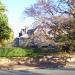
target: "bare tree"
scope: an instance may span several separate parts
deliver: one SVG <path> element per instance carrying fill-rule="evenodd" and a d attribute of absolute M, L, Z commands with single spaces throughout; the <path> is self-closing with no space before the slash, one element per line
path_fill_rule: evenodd
<path fill-rule="evenodd" d="M 59 13 L 63 13 L 64 15 L 64 13 L 67 14 L 68 14 L 74 17 L 75 19 L 75 0 L 59 0 L 59 7 L 60 11 L 63 11 Z M 65 6 L 65 10 L 62 10 L 62 5 Z"/>
<path fill-rule="evenodd" d="M 53 34 L 55 39 L 56 35 L 60 35 L 61 33 L 65 34 L 66 30 L 65 28 L 70 26 L 67 26 L 71 24 L 66 25 L 68 20 L 69 20 L 69 17 L 72 16 L 72 18 L 75 18 L 75 0 L 57 0 L 56 4 L 55 1 L 56 0 L 37 0 L 37 2 L 29 8 L 25 10 L 25 13 L 30 16 L 34 18 L 35 19 L 36 19 L 35 25 L 36 23 L 37 25 L 37 27 L 41 27 L 41 31 L 42 30 L 44 35 L 46 35 L 44 37 L 51 39 L 49 35 L 47 35 L 46 30 L 43 28 L 48 28 L 50 32 L 50 34 Z M 64 16 L 65 15 L 67 16 Z M 59 18 L 56 18 L 57 17 Z"/>
<path fill-rule="evenodd" d="M 53 14 L 54 16 L 55 11 L 56 13 L 55 7 L 52 1 L 53 0 L 37 0 L 37 3 L 36 3 L 32 6 L 26 10 L 25 11 L 26 15 L 27 13 L 28 15 L 33 17 L 37 19 L 43 17 L 49 17 L 50 18 Z"/>

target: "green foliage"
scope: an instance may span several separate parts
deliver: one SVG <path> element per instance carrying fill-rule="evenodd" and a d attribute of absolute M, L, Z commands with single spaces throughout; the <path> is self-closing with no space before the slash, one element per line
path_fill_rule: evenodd
<path fill-rule="evenodd" d="M 6 11 L 5 7 L 1 2 L 0 0 L 0 14 L 5 12 Z"/>
<path fill-rule="evenodd" d="M 27 52 L 26 56 L 37 56 L 42 55 L 43 52 L 41 48 L 35 48 L 33 49 L 29 49 L 25 52 Z"/>
<path fill-rule="evenodd" d="M 2 44 L 3 47 L 5 47 L 7 42 L 7 40 L 2 40 L 1 44 Z"/>
<path fill-rule="evenodd" d="M 64 32 L 59 35 L 61 38 L 60 37 L 59 42 L 62 42 L 63 43 L 62 48 L 63 51 L 69 52 L 71 50 L 75 50 L 75 19 L 73 18 L 71 19 L 70 19 L 67 21 L 63 23 L 63 25 L 62 29 L 68 33 L 66 35 Z M 64 34 L 63 35 L 63 33 L 64 33 Z"/>
<path fill-rule="evenodd" d="M 41 55 L 42 51 L 39 49 L 34 49 L 24 48 L 26 49 L 18 48 L 0 48 L 0 57 L 22 57 L 26 56 L 30 57 L 33 56 L 37 56 Z"/>
<path fill-rule="evenodd" d="M 4 5 L 0 2 L 0 44 L 4 46 L 6 43 L 5 41 L 9 39 L 10 39 L 10 34 L 12 31 L 8 24 L 8 19 L 6 15 L 4 14 L 6 10 Z"/>
<path fill-rule="evenodd" d="M 11 30 L 8 25 L 7 17 L 4 15 L 0 14 L 0 39 L 9 39 L 9 35 L 11 31 Z"/>

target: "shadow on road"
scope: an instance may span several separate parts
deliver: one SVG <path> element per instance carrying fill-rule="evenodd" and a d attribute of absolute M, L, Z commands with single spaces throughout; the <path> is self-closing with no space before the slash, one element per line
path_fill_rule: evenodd
<path fill-rule="evenodd" d="M 46 61 L 48 62 L 40 62 L 40 63 L 35 65 L 31 65 L 27 64 L 27 66 L 36 67 L 39 69 L 46 69 L 50 68 L 57 69 L 62 67 L 63 69 L 64 65 L 65 64 L 60 63 L 50 62 Z"/>
<path fill-rule="evenodd" d="M 71 71 L 75 71 L 75 68 L 60 68 L 60 70 Z"/>
<path fill-rule="evenodd" d="M 21 70 L 1 70 L 0 73 L 0 75 L 43 75 L 45 74 L 34 73 L 29 71 Z"/>

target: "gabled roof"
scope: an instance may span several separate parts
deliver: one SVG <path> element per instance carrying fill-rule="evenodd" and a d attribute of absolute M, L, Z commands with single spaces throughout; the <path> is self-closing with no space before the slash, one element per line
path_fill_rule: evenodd
<path fill-rule="evenodd" d="M 29 35 L 32 35 L 37 28 L 33 29 L 31 29 L 27 31 L 28 36 Z"/>

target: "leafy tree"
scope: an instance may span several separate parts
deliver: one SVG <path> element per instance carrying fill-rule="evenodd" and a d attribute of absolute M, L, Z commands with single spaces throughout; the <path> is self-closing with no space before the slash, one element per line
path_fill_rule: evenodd
<path fill-rule="evenodd" d="M 10 38 L 10 34 L 12 31 L 8 24 L 8 19 L 5 13 L 5 9 L 6 10 L 4 5 L 0 2 L 0 42 L 1 44 L 5 42 L 4 41 L 9 39 Z"/>
<path fill-rule="evenodd" d="M 0 0 L 0 14 L 5 12 L 6 11 L 5 7 Z"/>
<path fill-rule="evenodd" d="M 75 19 L 73 18 L 71 19 L 70 19 L 67 21 L 63 23 L 62 28 L 64 32 L 63 31 L 60 35 L 61 39 L 60 37 L 59 42 L 62 42 L 63 43 L 63 47 L 67 53 L 68 52 L 71 50 L 75 50 Z"/>

